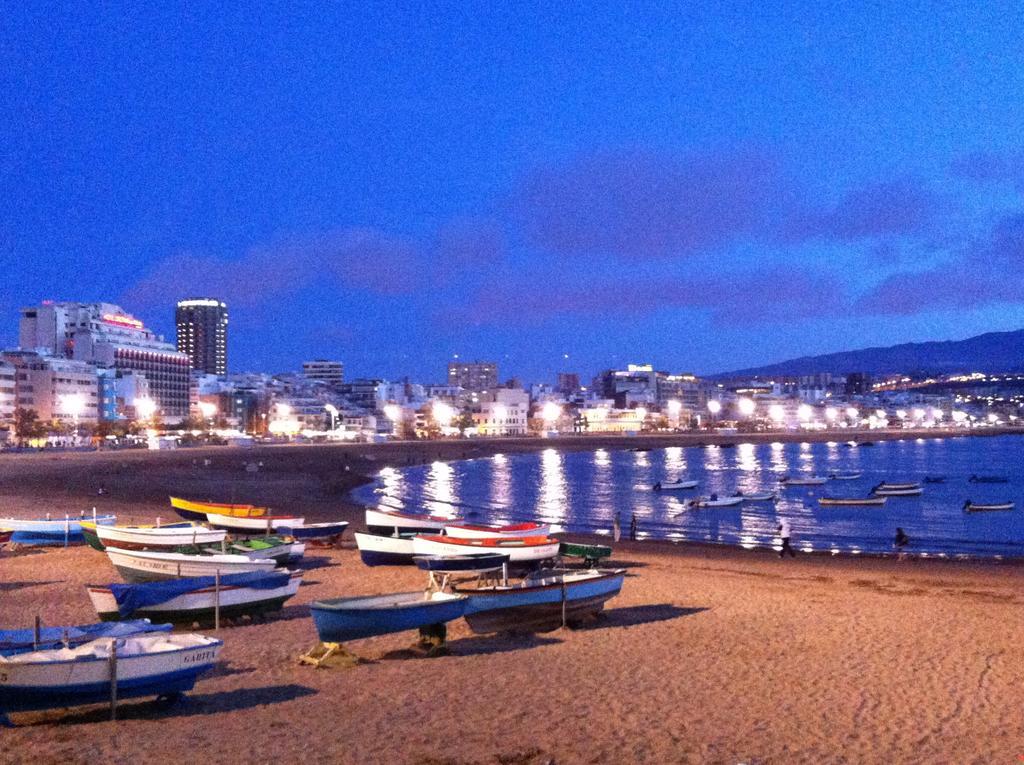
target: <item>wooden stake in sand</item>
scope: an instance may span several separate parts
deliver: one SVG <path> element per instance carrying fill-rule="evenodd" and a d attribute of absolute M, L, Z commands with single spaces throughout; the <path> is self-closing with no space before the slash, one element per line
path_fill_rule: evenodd
<path fill-rule="evenodd" d="M 33 651 L 38 650 L 41 632 L 41 621 L 40 616 L 36 613 L 34 622 L 33 639 Z"/>
<path fill-rule="evenodd" d="M 219 568 L 215 570 L 215 587 L 214 610 L 214 630 L 219 632 L 220 624 L 220 572 Z"/>
<path fill-rule="evenodd" d="M 110 678 L 110 712 L 112 721 L 117 720 L 117 640 L 111 640 L 109 656 Z"/>

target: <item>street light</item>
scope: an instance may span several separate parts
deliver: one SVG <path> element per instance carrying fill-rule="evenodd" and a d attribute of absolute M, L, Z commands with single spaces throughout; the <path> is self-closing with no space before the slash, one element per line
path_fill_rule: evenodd
<path fill-rule="evenodd" d="M 329 425 L 329 430 L 334 431 L 336 428 L 336 418 L 338 414 L 338 410 L 333 404 L 327 403 L 324 407 L 330 416 Z"/>
<path fill-rule="evenodd" d="M 782 423 L 785 417 L 785 412 L 784 407 L 778 404 L 770 405 L 768 412 L 771 419 L 778 425 Z"/>
<path fill-rule="evenodd" d="M 737 402 L 737 407 L 740 413 L 746 417 L 752 416 L 756 408 L 756 404 L 752 399 L 746 398 L 739 398 Z"/>
<path fill-rule="evenodd" d="M 157 405 L 151 398 L 141 398 L 136 400 L 135 405 L 136 412 L 139 420 L 147 421 L 151 419 L 157 410 Z"/>
<path fill-rule="evenodd" d="M 825 410 L 825 415 L 826 419 L 830 421 L 834 421 L 838 416 L 838 412 L 837 408 L 833 407 L 827 407 Z"/>
<path fill-rule="evenodd" d="M 79 433 L 79 418 L 85 408 L 85 401 L 81 394 L 69 394 L 62 397 L 62 406 L 65 411 L 73 416 L 76 444 Z"/>
<path fill-rule="evenodd" d="M 432 406 L 432 411 L 435 421 L 442 427 L 448 427 L 454 418 L 455 412 L 453 408 L 447 404 L 441 401 L 435 401 Z"/>
<path fill-rule="evenodd" d="M 807 404 L 803 404 L 798 407 L 797 413 L 800 420 L 805 421 L 809 421 L 813 415 L 813 411 L 811 406 Z"/>
<path fill-rule="evenodd" d="M 562 411 L 561 407 L 555 403 L 548 401 L 542 408 L 541 416 L 544 422 L 549 426 L 554 424 L 558 420 L 561 415 Z"/>
<path fill-rule="evenodd" d="M 721 412 L 722 406 L 721 401 L 714 399 L 708 401 L 707 406 L 708 410 L 713 416 L 717 416 Z"/>

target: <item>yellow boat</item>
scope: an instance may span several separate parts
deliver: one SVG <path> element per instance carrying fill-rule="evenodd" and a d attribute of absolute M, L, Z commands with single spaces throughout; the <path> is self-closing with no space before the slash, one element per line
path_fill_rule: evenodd
<path fill-rule="evenodd" d="M 206 523 L 207 514 L 211 513 L 236 517 L 263 517 L 267 512 L 267 508 L 259 507 L 249 504 L 231 504 L 196 501 L 170 496 L 170 501 L 172 506 L 179 515 L 188 520 L 194 520 Z"/>

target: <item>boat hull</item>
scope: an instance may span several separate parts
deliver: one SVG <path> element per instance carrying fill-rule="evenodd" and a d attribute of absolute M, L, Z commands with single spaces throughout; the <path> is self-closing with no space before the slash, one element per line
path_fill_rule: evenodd
<path fill-rule="evenodd" d="M 321 642 L 342 642 L 410 630 L 437 624 L 442 624 L 462 617 L 466 610 L 467 596 L 438 592 L 431 593 L 429 601 L 422 591 L 408 593 L 396 593 L 365 598 L 346 598 L 315 602 L 310 607 L 316 628 Z"/>
<path fill-rule="evenodd" d="M 102 551 L 108 546 L 131 550 L 168 550 L 178 547 L 195 546 L 195 547 L 216 545 L 223 541 L 227 532 L 195 525 L 177 524 L 160 527 L 123 527 L 94 525 L 89 522 L 82 525 L 86 541 L 95 549 Z"/>
<path fill-rule="evenodd" d="M 20 519 L 8 518 L 0 519 L 0 531 L 11 532 L 10 542 L 18 544 L 35 545 L 51 545 L 80 544 L 86 541 L 81 521 L 94 520 L 81 517 L 72 519 Z M 114 515 L 96 516 L 95 523 L 102 525 L 109 525 L 117 522 Z"/>
<path fill-rule="evenodd" d="M 132 611 L 131 619 L 148 618 L 155 621 L 183 624 L 213 622 L 218 598 L 221 618 L 232 618 L 240 616 L 252 616 L 280 611 L 286 601 L 295 595 L 301 583 L 301 574 L 294 574 L 284 587 L 262 590 L 249 587 L 222 586 L 218 597 L 214 587 L 204 588 L 169 599 L 163 603 L 151 605 Z M 109 587 L 97 586 L 88 586 L 87 591 L 98 616 L 103 621 L 121 621 L 121 617 L 116 600 Z"/>
<path fill-rule="evenodd" d="M 110 665 L 107 656 L 60 661 L 0 664 L 0 712 L 16 712 L 60 708 L 87 704 L 108 702 L 111 694 Z M 213 667 L 222 645 L 221 640 L 207 639 L 202 644 L 176 650 L 119 657 L 117 664 L 117 695 L 119 699 L 174 694 L 191 690 L 199 676 Z"/>
<path fill-rule="evenodd" d="M 412 536 L 398 537 L 358 533 L 354 534 L 362 562 L 369 566 L 394 565 L 414 565 L 413 557 L 415 553 Z"/>
<path fill-rule="evenodd" d="M 885 504 L 886 500 L 885 495 L 873 498 L 855 499 L 840 499 L 820 498 L 818 503 L 822 506 L 881 506 Z"/>
<path fill-rule="evenodd" d="M 420 533 L 441 533 L 448 524 L 455 523 L 458 519 L 446 519 L 433 516 L 421 516 L 395 512 L 382 511 L 368 508 L 365 511 L 365 522 L 369 533 L 374 535 L 385 536 Z"/>
<path fill-rule="evenodd" d="M 306 524 L 298 526 L 281 526 L 279 531 L 296 539 L 307 541 L 327 541 L 336 539 L 341 537 L 348 526 L 348 522 L 341 522 Z"/>
<path fill-rule="evenodd" d="M 559 550 L 559 541 L 547 537 L 542 544 L 532 544 L 529 538 L 497 539 L 450 539 L 445 537 L 420 535 L 413 538 L 413 551 L 418 555 L 448 556 L 463 555 L 473 552 L 500 552 L 509 555 L 510 564 L 533 563 L 557 557 Z"/>
<path fill-rule="evenodd" d="M 537 585 L 524 587 L 456 588 L 456 592 L 467 595 L 469 599 L 465 617 L 471 629 L 479 635 L 509 630 L 535 632 L 552 631 L 563 624 L 563 599 L 565 621 L 570 624 L 580 621 L 601 611 L 605 603 L 621 591 L 624 575 L 621 570 L 590 575 L 567 575 L 542 578 Z M 562 578 L 568 579 L 563 588 Z"/>
<path fill-rule="evenodd" d="M 276 563 L 270 559 L 254 560 L 242 556 L 218 556 L 188 555 L 172 553 L 151 553 L 121 550 L 116 548 L 108 547 L 106 552 L 111 562 L 125 581 L 129 583 L 137 583 L 198 576 L 214 576 L 218 571 L 222 575 L 259 571 L 271 571 L 276 567 Z M 224 560 L 229 557 L 233 560 Z"/>
<path fill-rule="evenodd" d="M 470 539 L 501 538 L 513 539 L 534 536 L 548 536 L 550 532 L 550 524 L 528 523 L 526 524 L 518 524 L 517 527 L 462 525 L 450 525 L 445 528 L 445 534 L 453 538 Z"/>
<path fill-rule="evenodd" d="M 249 518 L 245 517 L 238 517 L 207 512 L 205 520 L 209 525 L 217 529 L 221 529 L 236 535 L 266 535 L 281 531 L 284 527 L 295 527 L 304 525 L 304 519 L 300 517 L 274 516 L 266 516 Z"/>

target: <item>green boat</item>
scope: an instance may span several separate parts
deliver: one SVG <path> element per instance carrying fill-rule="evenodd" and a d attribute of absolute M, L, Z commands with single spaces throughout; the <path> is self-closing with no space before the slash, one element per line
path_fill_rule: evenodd
<path fill-rule="evenodd" d="M 612 548 L 608 546 L 587 544 L 568 542 L 560 542 L 559 555 L 566 557 L 582 558 L 587 565 L 596 565 L 599 561 L 612 555 Z"/>

